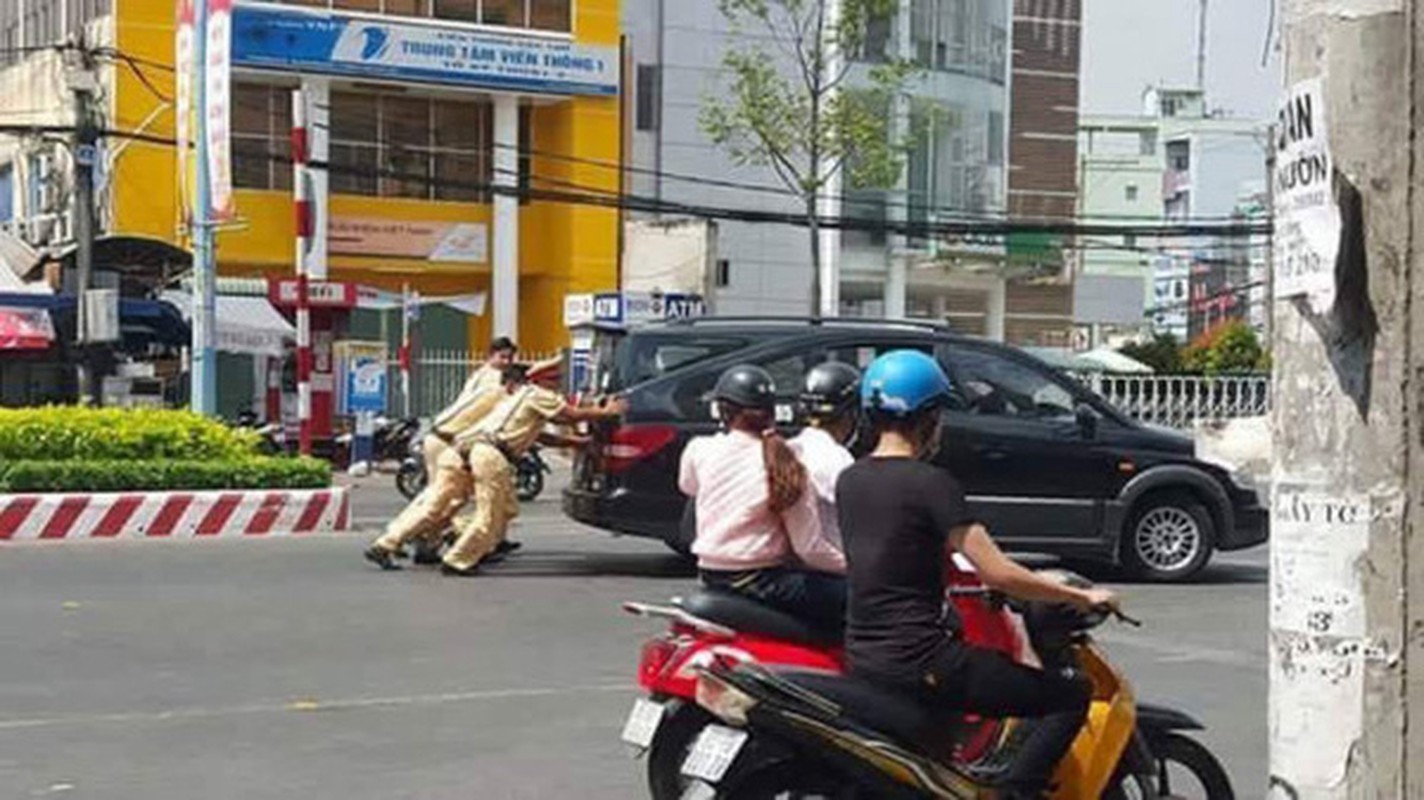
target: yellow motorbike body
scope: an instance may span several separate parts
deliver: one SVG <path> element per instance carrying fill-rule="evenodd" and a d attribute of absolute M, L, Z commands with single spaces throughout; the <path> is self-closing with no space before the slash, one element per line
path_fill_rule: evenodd
<path fill-rule="evenodd" d="M 1061 762 L 1055 774 L 1056 789 L 1052 796 L 1056 800 L 1096 800 L 1107 790 L 1136 731 L 1137 721 L 1136 703 L 1130 684 L 1093 643 L 1079 647 L 1080 663 L 1092 685 L 1092 700 L 1087 719 L 1074 742 L 1070 752 Z"/>

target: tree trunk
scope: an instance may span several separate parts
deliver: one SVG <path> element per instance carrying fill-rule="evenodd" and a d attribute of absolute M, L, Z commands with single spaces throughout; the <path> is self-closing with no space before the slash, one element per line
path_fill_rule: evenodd
<path fill-rule="evenodd" d="M 823 292 L 821 272 L 822 253 L 821 255 L 820 228 L 817 210 L 818 201 L 815 193 L 806 195 L 806 205 L 809 231 L 810 235 L 812 272 L 811 291 L 811 318 L 818 320 L 822 317 L 822 296 Z"/>

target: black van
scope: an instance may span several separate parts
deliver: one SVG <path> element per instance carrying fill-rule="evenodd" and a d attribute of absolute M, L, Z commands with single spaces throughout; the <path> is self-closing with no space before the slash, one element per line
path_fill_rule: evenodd
<path fill-rule="evenodd" d="M 579 522 L 620 533 L 661 539 L 677 552 L 688 552 L 693 532 L 681 521 L 685 504 L 676 484 L 680 454 L 691 437 L 716 431 L 707 396 L 721 371 L 737 363 L 756 363 L 771 372 L 779 392 L 778 419 L 794 426 L 793 400 L 806 369 L 828 359 L 863 367 L 880 352 L 911 347 L 935 356 L 950 376 L 958 396 L 944 413 L 944 441 L 936 460 L 962 480 L 974 511 L 1007 549 L 1121 564 L 1137 577 L 1165 581 L 1184 580 L 1201 570 L 1216 550 L 1237 550 L 1267 540 L 1267 513 L 1250 481 L 1196 459 L 1190 438 L 1131 420 L 1078 382 L 1018 349 L 956 334 L 943 326 L 907 322 L 714 317 L 653 325 L 617 334 L 602 333 L 591 369 L 594 390 L 624 392 L 631 406 L 622 424 L 599 431 L 592 446 L 576 456 L 572 483 L 563 495 L 564 513 Z"/>

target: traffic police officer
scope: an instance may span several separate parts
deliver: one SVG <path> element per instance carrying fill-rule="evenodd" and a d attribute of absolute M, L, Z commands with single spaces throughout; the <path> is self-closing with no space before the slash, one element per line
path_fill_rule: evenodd
<path fill-rule="evenodd" d="M 413 540 L 417 542 L 417 563 L 428 563 L 438 560 L 437 555 L 445 527 L 470 495 L 471 483 L 461 455 L 455 446 L 455 437 L 471 428 L 487 415 L 507 393 L 503 382 L 505 370 L 511 365 L 517 347 L 506 336 L 492 341 L 487 360 L 468 379 L 456 401 L 438 415 L 422 444 L 428 482 L 426 486 L 388 526 L 386 532 L 365 551 L 365 557 L 383 569 L 398 569 L 393 559 L 404 556 L 404 543 Z"/>
<path fill-rule="evenodd" d="M 565 424 L 614 418 L 626 411 L 626 401 L 618 397 L 602 407 L 571 406 L 560 393 L 540 383 L 552 383 L 558 378 L 557 359 L 534 365 L 520 382 L 489 414 L 470 430 L 457 438 L 457 446 L 464 450 L 473 486 L 475 509 L 472 515 L 455 522 L 460 536 L 443 558 L 442 572 L 447 575 L 464 576 L 474 575 L 481 561 L 497 550 L 505 538 L 509 521 L 519 512 L 514 483 L 514 465 L 530 446 L 541 439 L 555 446 L 576 443 L 577 439 L 543 433 L 547 423 Z"/>

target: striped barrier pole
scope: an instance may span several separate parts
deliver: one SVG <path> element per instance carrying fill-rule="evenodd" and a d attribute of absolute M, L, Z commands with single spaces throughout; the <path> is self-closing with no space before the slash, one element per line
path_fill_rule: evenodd
<path fill-rule="evenodd" d="M 291 150 L 294 174 L 293 179 L 296 240 L 295 249 L 295 264 L 297 275 L 296 321 L 297 333 L 296 369 L 298 398 L 299 450 L 302 455 L 312 455 L 312 393 L 311 378 L 313 363 L 312 354 L 309 285 L 307 257 L 310 251 L 313 230 L 308 169 L 309 140 L 306 125 L 307 111 L 304 93 L 300 88 L 292 92 L 292 113 Z"/>

